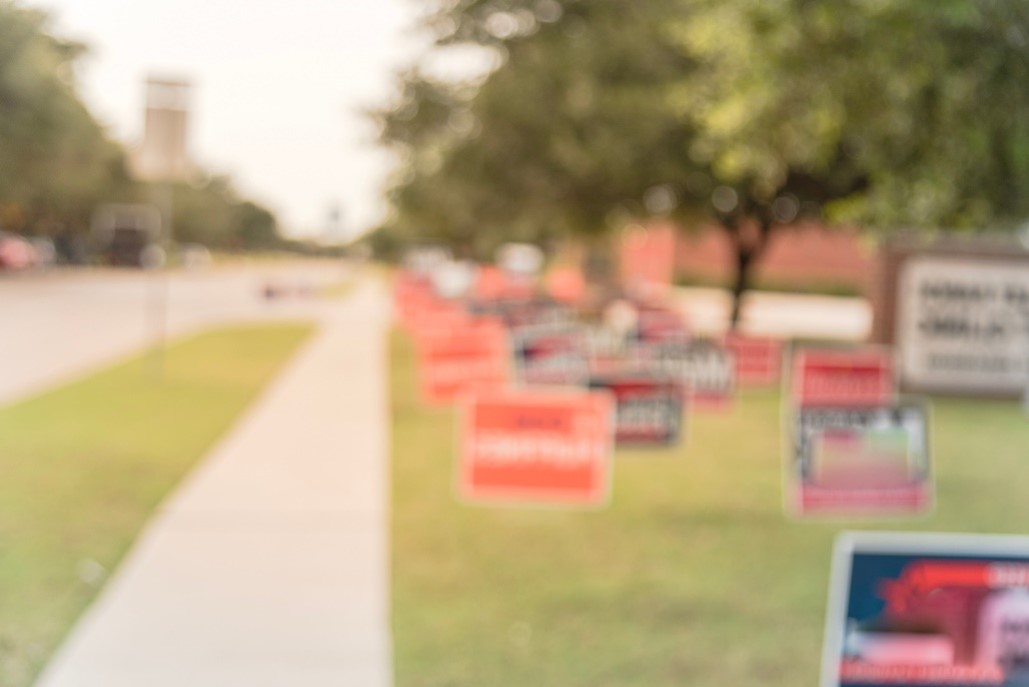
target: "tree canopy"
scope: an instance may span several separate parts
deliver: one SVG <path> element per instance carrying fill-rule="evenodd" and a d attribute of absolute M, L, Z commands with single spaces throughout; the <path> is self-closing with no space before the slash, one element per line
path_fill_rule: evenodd
<path fill-rule="evenodd" d="M 45 13 L 0 0 L 0 203 L 4 228 L 18 230 L 34 228 L 42 223 L 59 221 L 83 226 L 87 225 L 97 198 L 124 194 L 131 183 L 122 149 L 108 138 L 77 96 L 74 87 L 74 62 L 86 49 L 80 44 L 59 39 L 47 32 L 48 18 Z"/>
<path fill-rule="evenodd" d="M 747 271 L 775 228 L 802 216 L 859 224 L 871 229 L 1011 227 L 1029 216 L 1029 5 L 1001 0 L 654 0 L 639 4 L 610 0 L 450 0 L 438 3 L 423 21 L 440 51 L 467 42 L 495 54 L 499 65 L 478 82 L 447 83 L 414 68 L 400 76 L 397 103 L 377 113 L 382 141 L 400 154 L 401 165 L 389 193 L 393 211 L 383 230 L 395 237 L 435 238 L 465 244 L 478 253 L 504 239 L 603 234 L 630 222 L 669 214 L 689 223 L 703 217 L 724 227 L 736 245 L 742 292 Z"/>
<path fill-rule="evenodd" d="M 77 95 L 75 65 L 87 49 L 82 44 L 59 38 L 51 33 L 48 14 L 8 0 L 0 0 L 0 228 L 31 234 L 64 232 L 85 233 L 97 206 L 108 202 L 147 202 L 149 195 L 144 185 L 133 179 L 124 149 L 106 133 Z M 200 170 L 195 178 L 177 187 L 174 221 L 177 239 L 226 248 L 265 248 L 280 244 L 275 216 L 259 204 L 243 199 L 227 177 L 211 176 Z"/>

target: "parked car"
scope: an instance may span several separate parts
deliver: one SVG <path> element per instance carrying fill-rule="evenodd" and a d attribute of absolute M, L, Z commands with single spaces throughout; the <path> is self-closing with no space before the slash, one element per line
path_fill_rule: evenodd
<path fill-rule="evenodd" d="M 0 269 L 7 270 L 22 270 L 34 267 L 39 264 L 39 257 L 37 251 L 30 241 L 13 233 L 0 231 Z"/>

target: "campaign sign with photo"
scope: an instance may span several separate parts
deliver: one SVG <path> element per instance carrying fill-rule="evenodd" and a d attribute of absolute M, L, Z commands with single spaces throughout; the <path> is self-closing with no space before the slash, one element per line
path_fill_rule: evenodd
<path fill-rule="evenodd" d="M 887 348 L 867 347 L 853 350 L 801 350 L 793 358 L 791 397 L 795 405 L 838 405 L 842 406 L 877 405 L 890 402 L 894 398 L 895 386 L 892 353 Z"/>
<path fill-rule="evenodd" d="M 735 395 L 736 383 L 736 366 L 734 354 L 727 348 L 705 339 L 686 342 L 667 341 L 640 348 L 640 362 L 661 374 L 670 376 L 684 386 L 696 409 L 724 408 L 730 405 Z"/>
<path fill-rule="evenodd" d="M 597 377 L 590 380 L 590 388 L 605 389 L 613 394 L 616 404 L 615 441 L 618 446 L 668 446 L 677 444 L 681 438 L 684 413 L 684 392 L 681 384 L 666 378 L 659 378 L 643 373 L 626 373 Z"/>
<path fill-rule="evenodd" d="M 460 325 L 447 328 L 423 331 L 416 340 L 420 386 L 423 400 L 430 404 L 437 405 L 452 402 L 461 393 L 473 388 L 503 386 L 509 379 L 509 350 L 506 330 L 498 321 L 482 318 Z"/>
<path fill-rule="evenodd" d="M 733 334 L 725 337 L 724 344 L 735 355 L 737 383 L 742 387 L 756 387 L 773 386 L 779 383 L 782 364 L 782 342 L 772 338 Z"/>
<path fill-rule="evenodd" d="M 516 328 L 511 333 L 513 353 L 518 379 L 523 385 L 538 385 L 581 386 L 588 382 L 589 366 L 581 329 L 575 324 L 558 324 Z"/>
<path fill-rule="evenodd" d="M 821 687 L 876 687 L 881 685 L 922 687 L 1023 686 L 1029 684 L 1029 538 L 981 535 L 846 533 L 838 539 L 834 556 L 823 657 Z"/>
<path fill-rule="evenodd" d="M 798 515 L 822 515 L 841 516 L 914 514 L 931 508 L 933 496 L 926 408 L 917 402 L 897 405 L 854 407 L 807 406 L 796 409 L 793 417 L 792 508 Z"/>
<path fill-rule="evenodd" d="M 464 498 L 478 502 L 596 507 L 606 504 L 610 494 L 614 404 L 610 394 L 584 391 L 548 391 L 507 389 L 471 393 L 463 401 L 459 421 L 458 488 Z"/>

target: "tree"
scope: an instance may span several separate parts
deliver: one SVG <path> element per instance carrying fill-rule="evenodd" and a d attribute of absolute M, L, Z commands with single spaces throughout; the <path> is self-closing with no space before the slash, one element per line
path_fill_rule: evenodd
<path fill-rule="evenodd" d="M 401 78 L 401 96 L 394 108 L 377 113 L 384 142 L 400 152 L 404 164 L 390 193 L 394 214 L 388 229 L 396 234 L 446 240 L 481 258 L 498 243 L 512 238 L 545 242 L 557 236 L 603 237 L 630 217 L 643 215 L 646 192 L 679 180 L 688 130 L 678 125 L 664 93 L 680 78 L 688 62 L 662 33 L 661 24 L 679 0 L 652 0 L 646 3 L 599 2 L 589 3 L 461 3 L 430 17 L 430 25 L 444 28 L 439 36 L 441 47 L 470 40 L 495 54 L 503 63 L 481 83 L 445 83 L 413 70 Z"/>
<path fill-rule="evenodd" d="M 47 32 L 49 19 L 45 13 L 0 0 L 0 202 L 4 207 L 5 228 L 34 232 L 49 224 L 62 224 L 81 231 L 87 227 L 97 200 L 132 195 L 132 186 L 124 155 L 119 146 L 110 140 L 76 95 L 74 88 L 74 64 L 86 49 L 81 44 L 58 39 Z"/>
<path fill-rule="evenodd" d="M 1029 5 L 989 0 L 838 2 L 735 0 L 728 2 L 703 0 L 677 30 L 683 47 L 699 65 L 683 81 L 684 92 L 678 99 L 696 134 L 690 150 L 711 166 L 723 197 L 713 198 L 716 214 L 736 240 L 739 269 L 735 295 L 742 294 L 750 264 L 768 244 L 774 228 L 801 212 L 833 222 L 852 222 L 877 230 L 1012 227 L 1029 216 L 1029 88 Z M 739 226 L 750 226 L 746 237 Z"/>
<path fill-rule="evenodd" d="M 1029 215 L 1026 69 L 1029 32 L 1024 5 L 993 0 L 947 0 L 933 3 L 899 0 L 819 2 L 811 0 L 669 0 L 633 4 L 611 0 L 451 0 L 426 18 L 441 47 L 466 41 L 501 55 L 500 65 L 478 84 L 437 82 L 414 70 L 403 77 L 399 107 L 379 114 L 383 141 L 402 152 L 403 168 L 389 194 L 395 211 L 386 230 L 482 246 L 513 235 L 521 238 L 609 232 L 628 220 L 668 212 L 682 219 L 711 218 L 726 230 L 738 255 L 733 322 L 751 270 L 778 228 L 804 215 L 892 230 L 902 227 L 981 227 L 998 223 L 1010 226 Z"/>
<path fill-rule="evenodd" d="M 75 87 L 75 65 L 86 46 L 51 35 L 48 14 L 5 0 L 0 0 L 0 228 L 26 233 L 87 232 L 96 206 L 111 202 L 145 202 L 147 190 L 132 177 L 123 148 L 109 137 L 78 97 Z M 268 248 L 279 243 L 275 215 L 253 202 L 242 200 L 228 178 L 202 175 L 192 183 L 177 185 L 174 223 L 177 240 L 227 248 Z"/>

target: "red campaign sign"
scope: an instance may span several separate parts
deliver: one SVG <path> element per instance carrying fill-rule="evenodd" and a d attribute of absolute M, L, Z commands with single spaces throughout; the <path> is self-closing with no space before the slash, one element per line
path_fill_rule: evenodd
<path fill-rule="evenodd" d="M 454 401 L 458 395 L 470 389 L 484 387 L 502 386 L 507 383 L 510 354 L 506 330 L 498 321 L 484 318 L 444 329 L 422 331 L 416 341 L 420 387 L 423 400 L 429 404 L 438 405 Z"/>
<path fill-rule="evenodd" d="M 724 338 L 724 346 L 734 353 L 736 360 L 736 379 L 739 386 L 773 386 L 779 382 L 782 363 L 782 343 L 776 339 L 730 334 Z"/>
<path fill-rule="evenodd" d="M 394 306 L 402 324 L 406 327 L 415 312 L 436 300 L 432 285 L 428 278 L 408 273 L 401 273 L 394 281 L 393 290 Z"/>
<path fill-rule="evenodd" d="M 614 406 L 611 395 L 594 392 L 542 392 L 507 389 L 476 392 L 466 398 L 459 421 L 458 488 L 464 497 L 474 501 L 599 507 L 607 502 L 610 493 Z"/>
<path fill-rule="evenodd" d="M 535 294 L 535 283 L 532 277 L 513 275 L 495 266 L 479 266 L 473 291 L 474 299 L 485 301 L 507 299 L 529 299 Z"/>
<path fill-rule="evenodd" d="M 425 337 L 449 331 L 462 332 L 472 325 L 474 319 L 458 305 L 447 303 L 433 303 L 422 308 L 414 313 L 407 324 L 407 328 L 417 342 Z"/>
<path fill-rule="evenodd" d="M 571 266 L 559 266 L 550 270 L 545 279 L 546 291 L 553 298 L 558 301 L 572 304 L 580 302 L 584 298 L 586 288 L 584 276 L 579 268 Z"/>
<path fill-rule="evenodd" d="M 506 284 L 506 274 L 496 266 L 480 266 L 476 277 L 476 281 L 473 290 L 474 297 L 483 300 L 491 300 L 498 299 L 504 296 Z"/>
<path fill-rule="evenodd" d="M 637 228 L 628 232 L 621 242 L 619 249 L 619 264 L 621 280 L 628 286 L 651 285 L 670 285 L 673 279 L 675 264 L 676 242 L 675 229 L 668 224 L 646 228 Z"/>
<path fill-rule="evenodd" d="M 795 404 L 801 406 L 815 405 L 830 406 L 872 406 L 890 403 L 894 399 L 895 390 L 892 355 L 887 349 L 874 348 L 850 350 L 802 350 L 794 357 L 792 373 L 792 399 Z"/>

